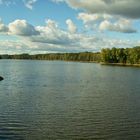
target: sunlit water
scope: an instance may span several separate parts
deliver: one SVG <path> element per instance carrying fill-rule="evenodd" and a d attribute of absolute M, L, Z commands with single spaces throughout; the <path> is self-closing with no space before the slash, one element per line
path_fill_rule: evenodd
<path fill-rule="evenodd" d="M 8 60 L 0 60 L 0 75 L 4 77 L 4 81 L 0 81 L 0 140 L 6 139 L 7 140 L 53 140 L 57 139 L 62 140 L 84 139 L 115 140 L 140 140 L 140 68 L 128 67 L 102 66 L 99 64 L 52 61 Z"/>

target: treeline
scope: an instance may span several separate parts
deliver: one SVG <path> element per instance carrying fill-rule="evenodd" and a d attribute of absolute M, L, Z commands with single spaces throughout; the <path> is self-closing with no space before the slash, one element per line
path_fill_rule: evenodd
<path fill-rule="evenodd" d="M 131 64 L 140 64 L 140 47 L 136 47 L 132 48 L 125 48 L 127 49 L 121 48 L 117 48 L 107 49 L 109 48 L 105 49 L 102 49 L 101 54 L 101 61 L 107 63 L 116 63 Z"/>
<path fill-rule="evenodd" d="M 4 59 L 25 59 L 40 60 L 56 60 L 71 61 L 86 61 L 91 62 L 89 61 L 96 62 L 100 62 L 101 56 L 100 58 L 100 54 L 99 52 L 95 53 L 87 52 L 83 52 L 81 53 L 57 53 L 43 54 L 39 54 L 31 55 L 27 54 L 13 55 L 1 55 L 1 58 Z"/>
<path fill-rule="evenodd" d="M 0 58 L 3 59 L 24 59 L 41 60 L 55 60 L 72 61 L 77 61 L 94 62 L 98 62 L 111 63 L 115 63 L 132 64 L 140 64 L 140 47 L 136 47 L 132 48 L 125 48 L 127 49 L 121 48 L 116 48 L 108 49 L 110 48 L 103 49 L 99 52 L 94 53 L 90 52 L 72 53 L 59 53 L 41 54 L 29 55 L 29 54 L 11 55 L 0 55 Z"/>

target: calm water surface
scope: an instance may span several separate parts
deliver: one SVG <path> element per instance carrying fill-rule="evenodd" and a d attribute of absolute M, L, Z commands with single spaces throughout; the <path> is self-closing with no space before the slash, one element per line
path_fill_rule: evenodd
<path fill-rule="evenodd" d="M 0 82 L 0 140 L 6 139 L 7 140 L 56 140 L 54 139 L 63 140 L 83 139 L 116 140 L 140 140 L 140 68 L 128 67 L 102 66 L 98 64 L 88 63 L 58 62 L 60 61 L 44 61 L 4 60 L 0 60 L 0 75 L 6 79 Z"/>

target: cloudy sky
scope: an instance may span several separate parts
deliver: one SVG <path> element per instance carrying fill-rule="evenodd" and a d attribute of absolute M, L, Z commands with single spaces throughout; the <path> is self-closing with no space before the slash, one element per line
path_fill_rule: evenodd
<path fill-rule="evenodd" d="M 99 51 L 103 48 L 122 47 L 131 47 L 135 46 L 140 45 L 140 0 L 0 0 L 0 54 L 30 53 L 31 54 L 39 53 L 68 52 L 75 52 L 90 51 L 95 52 Z"/>

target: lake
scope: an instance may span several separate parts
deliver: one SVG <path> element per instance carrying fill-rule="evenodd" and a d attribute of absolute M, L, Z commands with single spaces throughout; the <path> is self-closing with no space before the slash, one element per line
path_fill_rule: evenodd
<path fill-rule="evenodd" d="M 57 139 L 62 140 L 84 139 L 109 140 L 136 140 L 140 139 L 140 68 L 132 67 L 107 66 L 98 64 L 90 63 L 67 62 L 59 61 L 47 61 L 25 60 L 0 60 L 0 75 L 6 78 L 2 81 L 0 81 L 0 140 L 48 140 L 53 140 Z"/>

